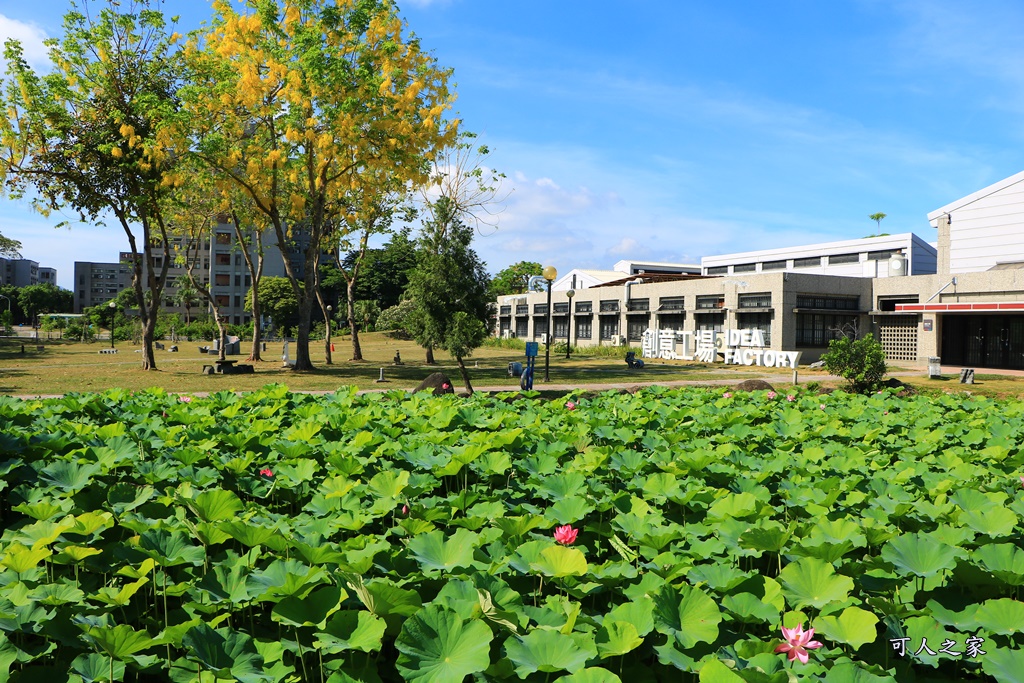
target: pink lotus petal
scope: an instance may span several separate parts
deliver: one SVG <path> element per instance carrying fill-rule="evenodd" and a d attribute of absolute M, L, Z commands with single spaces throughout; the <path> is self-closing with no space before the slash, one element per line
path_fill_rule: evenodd
<path fill-rule="evenodd" d="M 575 542 L 579 531 L 568 525 L 563 526 L 557 527 L 554 533 L 554 538 L 557 543 L 564 545 L 570 545 Z"/>

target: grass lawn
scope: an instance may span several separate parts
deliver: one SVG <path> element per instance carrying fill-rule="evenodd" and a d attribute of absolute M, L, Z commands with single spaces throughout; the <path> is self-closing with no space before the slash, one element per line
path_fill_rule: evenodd
<path fill-rule="evenodd" d="M 364 362 L 352 362 L 350 337 L 335 338 L 334 365 L 326 366 L 323 341 L 310 343 L 315 371 L 301 373 L 282 367 L 282 343 L 270 343 L 253 375 L 202 375 L 201 368 L 216 358 L 198 353 L 198 347 L 207 342 L 178 342 L 179 353 L 156 350 L 158 371 L 142 372 L 139 347 L 125 342 L 117 343 L 118 354 L 100 355 L 99 350 L 109 348 L 106 342 L 79 343 L 70 341 L 40 340 L 46 350 L 37 352 L 34 339 L 0 339 L 0 393 L 19 395 L 49 395 L 80 391 L 98 391 L 114 387 L 136 390 L 157 386 L 172 392 L 209 392 L 223 390 L 250 391 L 271 383 L 281 383 L 296 391 L 332 391 L 343 385 L 355 385 L 362 389 L 411 389 L 433 371 L 447 372 L 457 390 L 463 385 L 455 361 L 436 351 L 437 366 L 424 365 L 424 351 L 412 341 L 393 340 L 375 332 L 361 335 Z M 551 384 L 576 386 L 649 382 L 734 380 L 778 374 L 780 383 L 790 383 L 792 371 L 679 362 L 651 362 L 641 371 L 630 370 L 623 361 L 625 350 L 615 357 L 574 354 L 568 362 L 563 355 L 552 353 L 550 368 Z M 513 361 L 524 361 L 522 351 L 483 346 L 467 362 L 474 387 L 496 387 L 518 390 L 520 379 L 507 377 L 507 364 Z M 543 355 L 539 360 L 534 389 L 543 390 Z M 405 366 L 394 366 L 391 362 L 396 351 L 400 352 Z M 388 383 L 375 383 L 383 366 Z M 801 381 L 814 378 L 812 373 L 801 369 Z M 243 355 L 230 357 L 242 361 L 249 351 L 243 341 Z"/>

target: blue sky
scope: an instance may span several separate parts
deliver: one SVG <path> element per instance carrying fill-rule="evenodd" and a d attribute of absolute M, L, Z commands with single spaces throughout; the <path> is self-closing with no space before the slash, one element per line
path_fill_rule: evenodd
<path fill-rule="evenodd" d="M 867 215 L 884 211 L 883 232 L 915 232 L 930 241 L 936 239 L 925 213 L 1022 170 L 1020 151 L 1024 138 L 1024 6 L 1017 2 L 877 1 L 678 2 L 407 0 L 399 3 L 411 28 L 440 63 L 455 70 L 458 116 L 494 151 L 488 163 L 506 175 L 506 200 L 493 228 L 483 229 L 475 246 L 492 273 L 523 258 L 553 264 L 563 273 L 573 267 L 608 268 L 620 258 L 699 262 L 700 256 L 861 237 L 877 231 Z M 0 200 L 0 232 L 24 242 L 23 256 L 58 269 L 58 284 L 71 287 L 74 260 L 112 261 L 128 245 L 120 229 L 77 225 L 67 232 L 10 200 Z M 33 41 L 40 35 L 58 35 L 65 1 L 0 2 L 0 33 Z M 182 17 L 178 30 L 194 28 L 211 14 L 205 0 L 179 0 L 168 5 Z"/>

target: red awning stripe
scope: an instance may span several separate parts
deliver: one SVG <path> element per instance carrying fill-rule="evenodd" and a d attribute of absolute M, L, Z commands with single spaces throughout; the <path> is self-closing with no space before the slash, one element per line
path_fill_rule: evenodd
<path fill-rule="evenodd" d="M 981 303 L 913 304 L 895 304 L 896 312 L 954 312 L 958 311 L 981 312 L 1010 311 L 1024 311 L 1024 302 L 1007 302 L 1003 303 L 993 302 Z"/>

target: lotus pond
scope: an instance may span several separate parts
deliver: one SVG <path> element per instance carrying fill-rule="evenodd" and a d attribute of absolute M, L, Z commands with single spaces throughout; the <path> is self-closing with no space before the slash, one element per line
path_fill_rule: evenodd
<path fill-rule="evenodd" d="M 162 392 L 75 394 L 42 402 L 0 398 L 0 682 L 98 681 L 387 682 L 531 681 L 583 683 L 670 681 L 1023 681 L 1024 553 L 1021 540 L 1024 404 L 966 397 L 828 396 L 657 389 L 546 401 L 531 397 L 336 393 L 315 397 L 270 386 L 249 394 L 221 393 L 189 400 Z M 792 661 L 777 649 L 799 624 L 817 640 Z"/>

